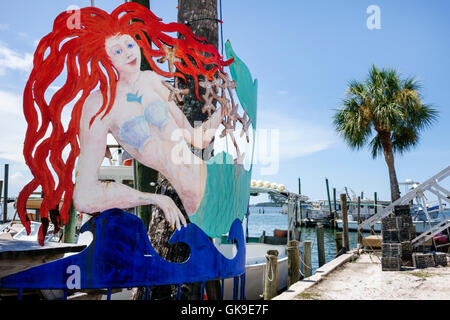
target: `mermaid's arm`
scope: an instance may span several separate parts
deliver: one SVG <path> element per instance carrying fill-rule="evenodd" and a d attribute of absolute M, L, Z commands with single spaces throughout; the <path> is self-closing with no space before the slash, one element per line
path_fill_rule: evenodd
<path fill-rule="evenodd" d="M 96 119 L 89 129 L 89 122 L 94 113 L 88 111 L 98 109 L 92 106 L 101 103 L 101 97 L 95 96 L 89 98 L 86 102 L 84 108 L 80 126 L 80 154 L 78 160 L 76 175 L 76 183 L 74 191 L 73 199 L 75 207 L 79 212 L 90 213 L 100 212 L 112 208 L 126 209 L 142 205 L 157 205 L 162 209 L 167 219 L 171 225 L 180 229 L 181 223 L 186 226 L 186 222 L 182 214 L 171 198 L 161 195 L 140 192 L 123 184 L 114 182 L 102 182 L 98 181 L 98 176 L 99 170 L 104 158 L 104 152 L 107 142 L 107 135 L 109 131 L 107 124 L 107 116 L 104 120 Z"/>
<path fill-rule="evenodd" d="M 169 89 L 162 85 L 161 78 L 155 73 L 151 72 L 147 72 L 150 78 L 151 86 L 162 99 L 168 103 L 168 108 L 169 112 L 179 128 L 182 130 L 183 136 L 186 141 L 198 149 L 204 149 L 210 144 L 216 133 L 217 129 L 225 116 L 225 113 L 222 107 L 217 108 L 213 115 L 200 126 L 193 128 L 184 114 L 176 104 L 172 101 L 168 101 L 169 93 L 170 95 Z"/>
<path fill-rule="evenodd" d="M 224 117 L 224 114 L 221 107 L 216 110 L 208 120 L 207 120 L 200 126 L 194 128 L 192 127 L 184 114 L 174 102 L 169 102 L 169 111 L 172 116 L 180 129 L 183 129 L 183 136 L 187 142 L 188 142 L 196 148 L 203 149 L 207 147 L 211 142 L 214 137 L 219 126 L 221 124 Z"/>

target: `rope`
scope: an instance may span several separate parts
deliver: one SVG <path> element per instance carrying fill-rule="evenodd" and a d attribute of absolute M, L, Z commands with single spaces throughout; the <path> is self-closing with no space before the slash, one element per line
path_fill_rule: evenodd
<path fill-rule="evenodd" d="M 272 264 L 270 263 L 269 264 L 269 269 L 270 267 L 268 274 L 268 281 L 271 282 L 273 281 L 274 276 L 274 272 Z M 274 257 L 274 255 L 270 255 L 266 254 L 265 256 L 266 260 L 266 264 L 268 260 L 270 262 L 270 261 L 270 257 Z M 270 273 L 271 275 L 271 276 L 269 275 Z"/>

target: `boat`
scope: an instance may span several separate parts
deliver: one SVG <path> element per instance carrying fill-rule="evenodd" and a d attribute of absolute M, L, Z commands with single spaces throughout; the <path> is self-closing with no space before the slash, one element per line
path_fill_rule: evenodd
<path fill-rule="evenodd" d="M 418 234 L 422 233 L 426 231 L 430 228 L 430 225 L 433 226 L 438 224 L 441 220 L 434 220 L 430 222 L 413 220 L 413 223 L 416 229 L 416 233 Z M 358 224 L 356 220 L 348 220 L 348 230 L 351 231 L 357 231 L 358 229 Z M 382 229 L 381 222 L 376 222 L 373 226 L 373 231 L 377 232 L 381 232 Z M 337 221 L 336 219 L 338 229 L 342 230 L 343 228 L 343 223 L 342 219 L 338 219 Z M 371 228 L 369 226 L 365 226 L 361 229 L 365 232 L 370 232 Z M 352 219 L 352 218 L 349 214 L 348 219 Z"/>
<path fill-rule="evenodd" d="M 284 186 L 281 191 L 276 184 L 258 186 L 258 182 L 252 181 L 250 193 L 253 197 L 266 193 L 276 193 L 280 196 L 284 196 L 287 202 L 283 205 L 286 213 L 282 215 L 286 218 L 286 230 L 275 230 L 272 236 L 266 235 L 264 231 L 260 237 L 254 237 L 246 236 L 246 257 L 245 294 L 247 300 L 258 300 L 263 298 L 265 270 L 266 266 L 266 255 L 268 250 L 278 250 L 277 264 L 278 266 L 277 289 L 279 292 L 287 287 L 288 269 L 287 244 L 289 240 L 298 240 L 299 236 L 294 223 L 296 216 L 298 206 L 303 202 L 307 201 L 309 197 L 287 191 Z M 216 239 L 215 244 L 219 251 L 223 253 L 226 257 L 231 257 L 235 246 L 226 242 L 226 234 L 220 239 Z M 227 279 L 225 282 L 224 299 L 232 299 L 232 279 Z M 244 231 L 246 230 L 247 218 L 243 222 Z"/>
<path fill-rule="evenodd" d="M 426 213 L 424 210 L 422 205 L 417 201 L 410 204 L 413 223 L 416 229 L 416 233 L 420 234 L 427 231 L 432 227 L 439 224 L 445 219 L 450 218 L 450 209 L 447 208 L 445 203 L 438 204 L 434 203 L 430 203 L 426 205 Z M 355 207 L 351 203 L 349 207 L 348 220 L 348 231 L 357 231 L 358 227 L 357 219 L 355 213 Z M 373 231 L 377 232 L 381 232 L 381 221 L 378 221 L 372 225 Z M 361 215 L 361 221 L 371 217 L 375 212 L 366 211 L 366 215 Z M 338 229 L 342 230 L 342 226 L 343 224 L 342 219 L 336 219 Z M 367 232 L 371 231 L 370 226 L 364 226 L 362 229 Z M 370 209 L 373 205 L 368 203 L 368 206 L 364 206 L 366 209 Z M 382 202 L 382 208 L 386 208 L 386 204 Z M 363 211 L 363 204 L 361 205 L 361 211 Z"/>
<path fill-rule="evenodd" d="M 328 202 L 327 200 L 318 200 L 316 201 L 307 203 L 305 207 L 305 218 L 302 220 L 306 226 L 313 226 L 320 222 L 324 225 L 328 225 L 330 220 L 334 217 L 330 213 L 329 207 L 331 206 L 333 212 L 335 207 L 338 218 L 341 214 L 341 204 L 333 201 Z M 375 214 L 377 210 L 381 209 L 388 205 L 391 202 L 385 201 L 377 201 L 376 204 L 373 200 L 367 199 L 360 200 L 360 210 L 359 208 L 360 219 L 364 220 Z M 350 228 L 351 220 L 356 222 L 358 214 L 358 202 L 354 200 L 347 202 L 347 208 L 349 227 Z M 338 227 L 340 222 L 342 227 L 342 220 L 337 219 Z"/>

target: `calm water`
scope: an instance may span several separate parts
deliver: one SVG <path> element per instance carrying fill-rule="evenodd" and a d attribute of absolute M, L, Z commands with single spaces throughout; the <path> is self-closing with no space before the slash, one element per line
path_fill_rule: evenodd
<path fill-rule="evenodd" d="M 250 214 L 248 222 L 248 230 L 249 236 L 253 236 L 257 237 L 262 235 L 263 230 L 265 230 L 267 236 L 273 236 L 273 231 L 276 229 L 286 230 L 288 225 L 287 217 L 288 216 L 280 213 L 281 208 L 276 208 L 270 207 L 264 208 L 264 214 L 258 212 L 260 208 L 250 207 Z M 316 228 L 312 227 L 302 227 L 301 241 L 311 241 L 312 245 L 312 266 L 314 272 L 318 267 L 318 256 L 317 241 Z M 339 232 L 339 230 L 333 230 L 328 228 L 324 228 L 325 256 L 327 263 L 334 259 L 336 255 L 335 232 Z M 357 232 L 351 232 L 350 230 L 349 235 L 350 248 L 355 248 L 357 245 Z M 371 235 L 369 233 L 364 233 L 363 236 Z"/>

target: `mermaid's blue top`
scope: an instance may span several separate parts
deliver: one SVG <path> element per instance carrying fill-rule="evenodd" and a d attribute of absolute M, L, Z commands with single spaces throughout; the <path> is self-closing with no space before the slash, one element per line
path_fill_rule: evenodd
<path fill-rule="evenodd" d="M 207 174 L 205 191 L 201 202 L 197 210 L 194 215 L 189 216 L 190 221 L 196 224 L 209 236 L 213 238 L 218 237 L 227 232 L 235 219 L 243 219 L 247 211 L 250 193 L 251 171 L 247 171 L 241 166 L 235 165 L 232 155 L 222 152 L 217 155 L 206 162 L 207 168 Z"/>
<path fill-rule="evenodd" d="M 133 118 L 123 123 L 120 127 L 119 136 L 122 141 L 140 150 L 144 144 L 151 136 L 149 132 L 149 124 L 156 126 L 160 131 L 169 119 L 167 103 L 159 100 L 151 102 L 147 105 L 144 111 L 144 115 Z M 127 101 L 132 102 L 137 102 L 142 104 L 142 96 L 138 96 L 138 93 L 134 94 L 127 94 Z"/>

